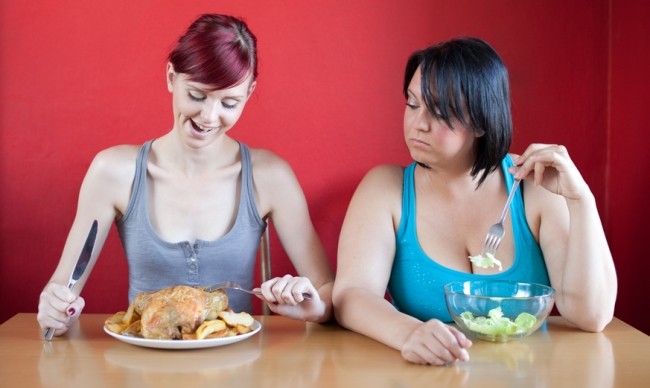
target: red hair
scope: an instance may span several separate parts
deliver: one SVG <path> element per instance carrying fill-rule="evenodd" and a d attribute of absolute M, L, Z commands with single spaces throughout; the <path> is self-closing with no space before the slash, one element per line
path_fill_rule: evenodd
<path fill-rule="evenodd" d="M 240 84 L 251 73 L 254 81 L 257 77 L 257 55 L 256 38 L 250 30 L 244 21 L 231 16 L 215 14 L 203 14 L 191 24 L 185 34 L 180 37 L 177 45 L 169 55 L 168 59 L 176 72 L 186 74 L 190 80 L 208 85 L 215 90 L 226 89 Z"/>

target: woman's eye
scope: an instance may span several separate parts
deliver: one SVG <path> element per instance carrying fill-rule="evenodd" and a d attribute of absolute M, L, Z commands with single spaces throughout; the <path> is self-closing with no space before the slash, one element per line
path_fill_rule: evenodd
<path fill-rule="evenodd" d="M 196 95 L 190 92 L 188 95 L 189 96 L 191 100 L 195 101 L 200 102 L 205 100 L 205 96 L 200 95 Z"/>
<path fill-rule="evenodd" d="M 418 105 L 413 103 L 408 102 L 407 101 L 406 106 L 409 108 L 413 110 L 417 109 L 418 108 L 420 107 Z"/>
<path fill-rule="evenodd" d="M 229 104 L 225 102 L 222 102 L 222 106 L 227 109 L 233 109 L 237 107 L 237 105 L 236 103 L 232 104 Z"/>

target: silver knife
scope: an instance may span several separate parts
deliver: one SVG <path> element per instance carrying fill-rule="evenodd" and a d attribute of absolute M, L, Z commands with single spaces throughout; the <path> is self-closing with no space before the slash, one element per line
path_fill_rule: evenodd
<path fill-rule="evenodd" d="M 96 238 L 98 226 L 97 220 L 94 220 L 82 250 L 80 254 L 72 274 L 67 285 L 68 289 L 72 289 L 75 284 L 83 274 L 91 258 Z M 44 335 L 44 339 L 49 341 L 52 340 L 55 331 L 53 328 L 46 328 Z"/>

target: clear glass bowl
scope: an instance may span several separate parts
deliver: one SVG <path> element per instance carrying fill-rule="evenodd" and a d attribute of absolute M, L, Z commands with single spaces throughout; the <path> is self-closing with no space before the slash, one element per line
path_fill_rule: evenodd
<path fill-rule="evenodd" d="M 476 281 L 453 282 L 445 285 L 444 290 L 447 307 L 454 321 L 462 332 L 472 338 L 495 342 L 502 342 L 525 337 L 536 331 L 544 322 L 550 313 L 554 304 L 555 290 L 551 287 L 540 284 L 503 281 L 480 280 Z"/>

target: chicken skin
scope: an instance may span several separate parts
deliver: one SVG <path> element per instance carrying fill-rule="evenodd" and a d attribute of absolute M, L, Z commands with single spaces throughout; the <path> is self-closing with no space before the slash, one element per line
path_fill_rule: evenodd
<path fill-rule="evenodd" d="M 228 307 L 228 300 L 227 295 L 222 289 L 209 293 L 200 288 L 188 286 L 173 286 L 162 290 L 138 295 L 134 301 L 135 311 L 141 316 L 142 336 L 149 339 L 181 339 L 183 334 L 194 333 L 199 326 L 207 319 L 216 319 L 217 315 Z"/>

